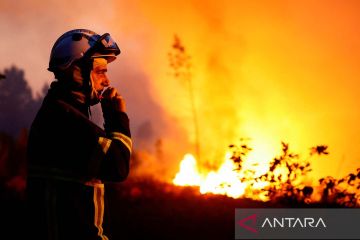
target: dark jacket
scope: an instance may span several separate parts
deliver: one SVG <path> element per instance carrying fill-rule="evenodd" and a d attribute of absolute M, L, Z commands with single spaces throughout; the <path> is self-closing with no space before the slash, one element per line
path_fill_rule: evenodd
<path fill-rule="evenodd" d="M 104 182 L 116 182 L 123 181 L 128 175 L 131 150 L 131 142 L 128 116 L 124 112 L 112 111 L 104 112 L 105 131 L 93 123 L 88 119 L 88 106 L 66 97 L 54 94 L 50 91 L 46 97 L 31 127 L 28 145 L 28 158 L 29 162 L 27 188 L 30 233 L 36 239 L 77 239 L 81 240 L 102 239 L 108 239 L 103 228 L 104 204 Z"/>

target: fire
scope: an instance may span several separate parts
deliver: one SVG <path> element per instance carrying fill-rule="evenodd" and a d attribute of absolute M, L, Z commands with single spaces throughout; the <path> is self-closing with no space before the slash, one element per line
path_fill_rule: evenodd
<path fill-rule="evenodd" d="M 230 196 L 228 197 L 238 198 L 243 195 L 247 184 L 240 182 L 238 175 L 234 170 L 236 167 L 233 162 L 230 158 L 231 155 L 227 153 L 224 161 L 218 170 L 209 172 L 205 177 L 203 182 L 201 182 L 200 189 L 201 194 L 209 193 L 220 194 Z"/>
<path fill-rule="evenodd" d="M 180 164 L 180 169 L 179 173 L 177 173 L 173 181 L 174 185 L 185 186 L 199 186 L 201 182 L 201 177 L 198 171 L 197 167 L 197 163 L 194 157 L 190 154 L 186 154 Z"/>
<path fill-rule="evenodd" d="M 266 182 L 254 182 L 248 172 L 248 170 L 253 171 L 253 176 L 260 173 L 261 174 L 264 169 L 264 165 L 260 167 L 252 165 L 240 171 L 237 171 L 237 166 L 231 158 L 232 154 L 228 151 L 225 155 L 224 160 L 220 166 L 216 171 L 199 172 L 197 162 L 194 156 L 190 154 L 186 154 L 180 164 L 180 169 L 173 180 L 173 184 L 180 186 L 199 186 L 201 194 L 211 193 L 225 195 L 232 198 L 249 197 L 256 199 L 265 201 L 268 200 L 266 196 L 260 195 L 255 196 L 249 188 L 252 183 L 252 189 L 261 189 L 269 184 Z M 246 179 L 242 181 L 241 179 Z"/>

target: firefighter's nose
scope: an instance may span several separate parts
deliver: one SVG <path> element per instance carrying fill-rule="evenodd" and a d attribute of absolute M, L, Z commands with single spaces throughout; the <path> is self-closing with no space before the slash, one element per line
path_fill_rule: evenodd
<path fill-rule="evenodd" d="M 104 77 L 103 82 L 102 80 L 102 84 L 104 87 L 108 87 L 110 84 L 110 79 L 109 81 L 108 77 Z"/>

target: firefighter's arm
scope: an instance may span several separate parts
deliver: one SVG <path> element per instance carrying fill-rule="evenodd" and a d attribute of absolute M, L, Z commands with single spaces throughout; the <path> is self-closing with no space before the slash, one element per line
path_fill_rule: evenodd
<path fill-rule="evenodd" d="M 125 102 L 121 96 L 117 92 L 115 88 L 108 88 L 104 93 L 101 103 L 104 119 L 104 126 L 107 137 L 103 139 L 99 138 L 99 144 L 108 145 L 105 157 L 101 164 L 100 171 L 100 178 L 105 181 L 121 181 L 128 177 L 130 157 L 132 149 L 132 143 L 129 125 L 129 120 L 127 114 L 125 113 L 126 107 Z M 100 141 L 105 141 L 101 144 Z"/>

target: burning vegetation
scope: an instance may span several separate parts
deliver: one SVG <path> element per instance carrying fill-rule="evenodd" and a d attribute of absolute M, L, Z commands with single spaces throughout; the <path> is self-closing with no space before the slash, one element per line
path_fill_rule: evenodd
<path fill-rule="evenodd" d="M 299 154 L 292 153 L 289 149 L 289 144 L 282 142 L 282 151 L 281 155 L 274 158 L 266 165 L 261 165 L 258 163 L 249 163 L 247 158 L 248 152 L 252 150 L 248 145 L 242 143 L 238 145 L 230 145 L 225 157 L 224 161 L 216 171 L 199 171 L 199 167 L 195 158 L 190 154 L 186 154 L 180 165 L 180 169 L 173 180 L 174 184 L 180 186 L 198 186 L 202 194 L 208 193 L 225 195 L 234 198 L 250 198 L 255 200 L 279 202 L 289 203 L 296 202 L 308 204 L 315 203 L 333 204 L 346 207 L 360 207 L 360 168 L 358 168 L 356 173 L 351 173 L 340 179 L 329 177 L 319 179 L 317 185 L 307 184 L 308 180 L 308 173 L 312 170 L 310 161 L 313 154 L 324 155 L 328 155 L 327 146 L 321 145 L 311 148 L 308 159 L 301 159 Z"/>
<path fill-rule="evenodd" d="M 255 200 L 281 202 L 300 202 L 305 204 L 319 202 L 349 207 L 360 207 L 360 167 L 357 172 L 340 179 L 336 179 L 332 177 L 328 177 L 318 180 L 318 184 L 313 184 L 308 175 L 312 170 L 310 159 L 315 155 L 329 155 L 328 146 L 324 145 L 320 145 L 310 148 L 309 156 L 305 159 L 301 159 L 299 154 L 291 152 L 287 143 L 281 142 L 282 151 L 280 155 L 275 157 L 271 160 L 249 158 L 248 155 L 253 149 L 246 143 L 246 139 L 240 139 L 240 144 L 231 144 L 225 154 L 223 161 L 214 169 L 207 168 L 200 157 L 200 132 L 195 103 L 195 96 L 193 88 L 190 57 L 186 51 L 179 37 L 175 36 L 173 45 L 169 55 L 170 68 L 173 70 L 173 74 L 176 79 L 186 82 L 189 93 L 195 137 L 194 139 L 195 151 L 196 155 L 186 154 L 180 164 L 180 169 L 176 174 L 172 182 L 178 186 L 194 186 L 199 187 L 200 194 L 207 194 L 207 193 L 224 195 L 234 198 L 249 198 Z"/>

